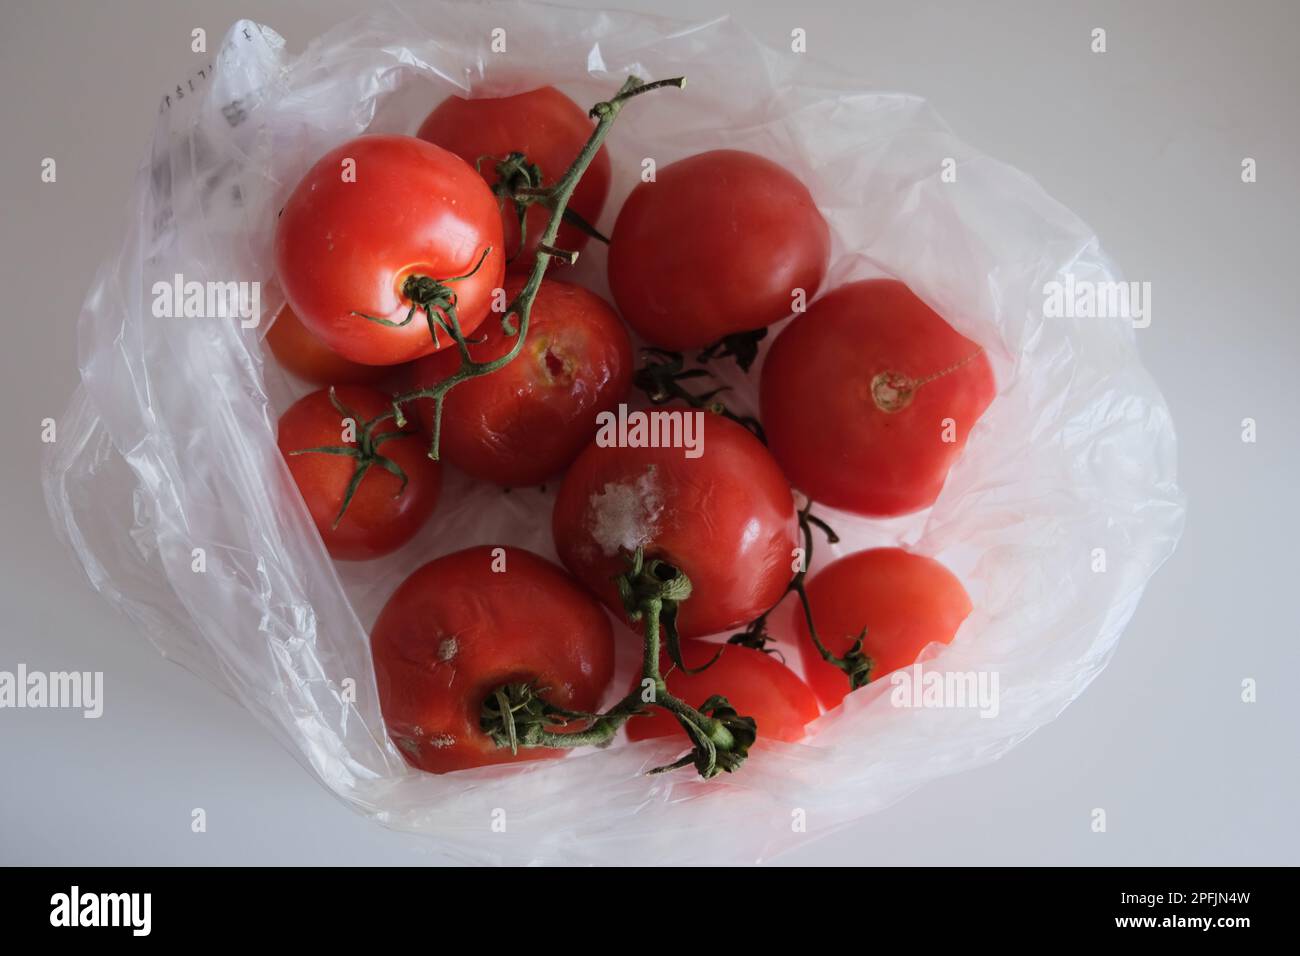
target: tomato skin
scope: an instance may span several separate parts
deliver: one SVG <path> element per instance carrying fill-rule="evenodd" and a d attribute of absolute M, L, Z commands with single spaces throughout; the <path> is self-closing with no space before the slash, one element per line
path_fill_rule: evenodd
<path fill-rule="evenodd" d="M 697 709 L 712 695 L 721 694 L 743 716 L 753 717 L 757 722 L 758 739 L 797 742 L 805 738 L 805 726 L 820 715 L 818 699 L 806 683 L 774 656 L 740 645 L 720 645 L 694 640 L 682 640 L 682 657 L 687 667 L 694 669 L 706 665 L 721 648 L 721 656 L 704 671 L 694 675 L 673 667 L 665 651 L 660 665 L 669 692 Z M 632 741 L 683 734 L 681 726 L 671 714 L 658 707 L 627 722 L 628 736 Z M 640 685 L 639 676 L 633 683 L 633 690 Z"/>
<path fill-rule="evenodd" d="M 824 279 L 830 252 L 830 230 L 805 186 L 784 168 L 758 155 L 732 150 L 717 150 L 692 156 L 658 170 L 655 182 L 642 182 L 632 191 L 619 214 L 611 238 L 607 268 L 611 290 L 622 317 L 650 344 L 674 350 L 704 347 L 732 333 L 765 327 L 791 314 L 793 289 L 802 288 L 810 301 Z"/>
<path fill-rule="evenodd" d="M 977 344 L 959 334 L 900 281 L 885 279 L 851 283 L 827 294 L 781 332 L 768 353 L 761 375 L 761 416 L 773 453 L 794 485 L 820 503 L 867 516 L 886 517 L 909 513 L 933 505 L 975 422 L 993 399 L 996 389 L 990 362 Z M 896 411 L 886 411 L 875 401 L 872 382 L 879 373 L 898 372 L 917 380 L 952 369 L 915 389 L 911 403 Z M 955 442 L 943 441 L 945 419 L 953 419 Z"/>
<path fill-rule="evenodd" d="M 416 135 L 455 153 L 473 167 L 482 157 L 500 159 L 513 152 L 521 152 L 541 169 L 544 186 L 554 185 L 577 157 L 595 128 L 587 112 L 558 90 L 549 86 L 509 97 L 467 99 L 453 96 L 444 101 L 425 118 Z M 595 227 L 608 195 L 612 170 L 607 150 L 602 146 L 579 182 L 567 207 Z M 535 248 L 549 221 L 550 212 L 538 203 L 530 206 L 526 214 L 527 244 L 519 252 L 519 224 L 513 205 L 508 203 L 501 211 L 506 254 L 515 268 L 532 269 Z M 580 252 L 588 241 L 587 235 L 565 223 L 558 232 L 557 247 Z M 494 185 L 498 179 L 492 159 L 484 159 L 480 172 L 486 182 Z"/>
<path fill-rule="evenodd" d="M 520 748 L 517 756 L 493 743 L 479 726 L 481 704 L 494 689 L 508 682 L 533 682 L 548 689 L 546 699 L 557 706 L 587 712 L 596 711 L 613 674 L 614 650 L 611 622 L 601 607 L 559 568 L 527 550 L 505 547 L 505 571 L 494 571 L 494 548 L 482 545 L 439 558 L 414 571 L 391 596 L 372 629 L 371 642 L 381 709 L 392 738 L 411 765 L 434 774 L 498 763 L 562 756 L 563 750 Z"/>
<path fill-rule="evenodd" d="M 436 346 L 422 311 L 402 328 L 390 328 L 351 313 L 355 311 L 396 322 L 405 320 L 411 304 L 402 294 L 403 283 L 414 274 L 441 280 L 468 274 L 490 248 L 477 273 L 450 284 L 458 299 L 458 318 L 465 334 L 471 334 L 489 313 L 493 289 L 499 287 L 504 273 L 503 238 L 495 197 L 473 169 L 452 153 L 413 137 L 367 134 L 340 145 L 323 156 L 306 174 L 285 203 L 277 224 L 275 251 L 278 278 L 288 301 L 307 329 L 343 358 L 367 365 L 391 365 L 410 361 L 452 344 L 441 332 Z M 344 181 L 344 160 L 355 161 L 355 181 Z"/>
<path fill-rule="evenodd" d="M 564 469 L 595 436 L 597 414 L 614 408 L 628 393 L 633 371 L 631 340 L 614 310 L 597 295 L 573 284 L 547 279 L 543 280 L 531 310 L 529 330 L 521 353 L 501 370 L 457 385 L 445 398 L 439 454 L 474 477 L 509 486 L 536 484 Z M 448 350 L 419 360 L 414 367 L 415 388 L 428 387 L 451 376 L 459 366 L 459 355 Z M 506 354 L 516 339 L 505 334 L 494 315 L 478 331 L 487 341 L 469 348 L 477 361 L 488 361 Z M 419 400 L 417 409 L 427 431 L 432 426 L 433 401 Z M 506 297 L 511 299 L 525 283 L 521 276 L 506 280 Z"/>
<path fill-rule="evenodd" d="M 441 484 L 441 465 L 428 458 L 426 440 L 414 429 L 379 443 L 378 452 L 401 466 L 409 481 L 404 492 L 399 478 L 379 466 L 372 466 L 361 482 L 337 529 L 332 526 L 342 504 L 356 463 L 352 457 L 324 453 L 290 454 L 299 450 L 314 447 L 356 446 L 356 442 L 343 442 L 344 418 L 330 402 L 328 388 L 303 396 L 280 417 L 277 444 L 332 558 L 343 560 L 365 560 L 391 553 L 414 537 L 436 506 Z M 336 397 L 360 419 L 356 425 L 359 433 L 361 422 L 391 409 L 391 400 L 385 393 L 363 386 L 336 387 Z M 396 430 L 391 421 L 377 426 L 384 431 Z"/>
<path fill-rule="evenodd" d="M 848 650 L 863 627 L 868 628 L 863 650 L 873 660 L 872 683 L 893 671 L 911 665 L 930 642 L 949 644 L 973 605 L 958 578 L 936 560 L 897 548 L 878 548 L 850 554 L 832 563 L 810 579 L 806 588 L 819 636 L 828 649 L 839 656 Z M 843 672 L 822 660 L 811 639 L 802 613 L 797 616 L 795 626 L 806 679 L 828 710 L 839 704 L 848 692 L 848 681 Z"/>
<path fill-rule="evenodd" d="M 331 350 L 307 330 L 286 303 L 279 311 L 265 338 L 267 345 L 281 366 L 294 375 L 311 383 L 322 386 L 355 384 L 366 385 L 378 383 L 391 373 L 392 369 L 383 366 L 363 365 L 349 361 Z"/>
<path fill-rule="evenodd" d="M 693 582 L 692 596 L 681 605 L 678 617 L 679 633 L 686 638 L 707 635 L 749 622 L 777 602 L 791 580 L 797 524 L 792 492 L 766 448 L 743 427 L 712 413 L 703 413 L 703 450 L 700 458 L 685 458 L 683 448 L 639 448 L 590 444 L 570 466 L 557 496 L 551 526 L 560 561 L 622 620 L 625 616 L 613 579 L 628 569 L 623 553 L 642 545 L 647 558 L 659 558 L 679 568 Z"/>

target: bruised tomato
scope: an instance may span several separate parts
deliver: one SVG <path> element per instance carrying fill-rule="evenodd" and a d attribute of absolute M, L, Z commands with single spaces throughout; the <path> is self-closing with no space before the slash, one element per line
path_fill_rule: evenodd
<path fill-rule="evenodd" d="M 696 669 L 713 662 L 701 673 L 691 674 L 672 666 L 667 654 L 662 655 L 661 668 L 669 693 L 697 708 L 715 694 L 724 696 L 738 712 L 756 719 L 758 738 L 796 742 L 804 738 L 806 725 L 821 714 L 817 697 L 804 681 L 775 657 L 752 648 L 736 645 L 718 645 L 696 640 L 683 640 L 681 644 L 682 658 L 688 669 Z M 669 712 L 654 708 L 628 722 L 627 727 L 629 739 L 638 740 L 681 734 L 682 727 Z M 632 686 L 639 686 L 639 677 Z"/>
<path fill-rule="evenodd" d="M 973 606 L 959 579 L 936 560 L 895 548 L 881 548 L 852 553 L 827 566 L 807 583 L 806 590 L 820 639 L 830 652 L 841 656 L 851 648 L 854 639 L 866 628 L 863 652 L 874 662 L 869 678 L 875 682 L 895 670 L 911 665 L 928 643 L 949 643 Z M 812 641 L 802 614 L 795 625 L 806 678 L 828 710 L 840 702 L 850 689 L 844 673 L 823 660 Z"/>
<path fill-rule="evenodd" d="M 348 410 L 342 413 L 331 400 L 329 390 L 315 391 L 296 402 L 280 418 L 276 441 L 330 554 L 337 559 L 357 560 L 374 558 L 390 553 L 410 540 L 434 511 L 441 485 L 441 467 L 429 458 L 424 437 L 411 427 L 399 431 L 391 421 L 379 424 L 373 434 L 396 433 L 375 442 L 375 452 L 406 473 L 406 484 L 379 461 L 368 467 L 342 517 L 338 517 L 359 462 L 351 455 L 307 450 L 312 448 L 359 449 L 363 423 L 391 409 L 391 399 L 379 390 L 355 385 L 335 388 L 336 400 Z"/>
<path fill-rule="evenodd" d="M 471 99 L 450 97 L 433 110 L 418 129 L 417 136 L 453 152 L 472 165 L 476 165 L 489 185 L 498 183 L 497 163 L 512 153 L 524 153 L 524 161 L 539 167 L 542 186 L 553 186 L 576 159 L 593 132 L 593 123 L 585 111 L 557 89 L 548 86 L 513 96 Z M 505 202 L 501 210 L 507 257 L 520 266 L 531 269 L 538 240 L 544 232 L 551 213 L 541 204 L 531 204 L 525 215 L 526 243 L 520 244 L 519 221 L 513 203 Z M 579 182 L 567 208 L 595 227 L 608 195 L 611 173 L 609 155 L 602 145 Z M 587 244 L 588 235 L 566 223 L 558 230 L 557 247 L 578 252 Z"/>
<path fill-rule="evenodd" d="M 613 673 L 614 653 L 611 622 L 601 607 L 559 568 L 525 549 L 481 546 L 447 555 L 420 567 L 403 582 L 385 605 L 372 630 L 371 644 L 381 709 L 391 737 L 413 767 L 436 773 L 505 762 L 561 756 L 562 750 L 521 748 L 515 757 L 508 748 L 498 748 L 480 726 L 482 704 L 496 689 L 507 683 L 531 683 L 545 690 L 546 701 L 558 707 L 584 712 L 595 712 Z"/>
<path fill-rule="evenodd" d="M 463 334 L 470 335 L 489 313 L 494 289 L 500 286 L 504 271 L 503 237 L 496 199 L 476 171 L 456 155 L 412 136 L 366 135 L 347 142 L 326 153 L 294 188 L 278 219 L 275 244 L 276 270 L 286 298 L 306 328 L 332 350 L 357 364 L 394 365 L 415 359 L 452 344 L 449 336 L 440 333 L 436 343 L 422 311 L 406 322 L 413 304 L 425 298 L 424 288 L 435 282 L 453 296 Z"/>
<path fill-rule="evenodd" d="M 555 503 L 552 526 L 555 544 L 562 562 L 621 618 L 624 611 L 613 579 L 627 570 L 626 556 L 641 546 L 647 559 L 657 558 L 676 567 L 692 581 L 693 593 L 680 607 L 677 625 L 682 636 L 703 636 L 746 623 L 770 608 L 781 597 L 791 579 L 797 524 L 792 493 L 780 470 L 764 446 L 743 427 L 714 414 L 683 409 L 656 409 L 653 415 L 676 414 L 683 439 L 688 425 L 699 445 L 691 458 L 689 448 L 590 444 L 569 467 Z M 642 429 L 641 440 L 663 433 L 659 424 Z M 672 422 L 671 418 L 648 418 L 651 423 Z M 635 438 L 630 427 L 625 438 Z"/>
<path fill-rule="evenodd" d="M 882 517 L 902 515 L 933 505 L 973 426 L 995 396 L 992 368 L 981 347 L 957 332 L 898 280 L 882 279 L 851 283 L 828 294 L 780 333 L 768 354 L 761 375 L 761 415 L 771 448 L 793 485 L 820 503 L 864 515 Z"/>
<path fill-rule="evenodd" d="M 829 229 L 806 187 L 782 166 L 760 156 L 732 149 L 701 153 L 659 169 L 654 180 L 638 184 L 621 209 L 612 234 L 608 260 L 609 285 L 621 315 L 649 344 L 673 350 L 704 347 L 732 334 L 765 327 L 790 315 L 797 289 L 811 300 L 825 276 L 830 252 Z"/>
<path fill-rule="evenodd" d="M 445 397 L 440 440 L 440 455 L 473 476 L 508 486 L 535 484 L 562 470 L 594 438 L 598 413 L 612 409 L 627 393 L 631 380 L 633 360 L 629 335 L 610 306 L 600 297 L 574 284 L 544 279 L 531 310 L 529 327 L 522 352 L 497 372 L 465 381 L 449 391 Z M 429 387 L 451 376 L 459 366 L 459 354 L 447 350 L 422 359 L 415 366 L 415 386 Z M 491 361 L 507 353 L 517 339 L 502 332 L 500 323 L 492 318 L 479 331 L 485 342 L 469 346 L 472 357 L 479 361 Z M 431 426 L 432 400 L 422 400 L 417 404 L 426 429 Z M 524 280 L 511 278 L 506 285 L 507 298 L 515 296 Z"/>
<path fill-rule="evenodd" d="M 280 310 L 266 336 L 265 341 L 281 366 L 298 377 L 317 385 L 375 384 L 391 373 L 391 369 L 383 366 L 362 365 L 348 360 L 333 352 L 305 328 L 287 304 Z"/>

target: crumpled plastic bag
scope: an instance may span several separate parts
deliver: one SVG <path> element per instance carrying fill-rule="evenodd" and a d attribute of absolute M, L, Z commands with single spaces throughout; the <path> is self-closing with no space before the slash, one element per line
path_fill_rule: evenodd
<path fill-rule="evenodd" d="M 81 382 L 44 466 L 49 511 L 98 590 L 138 623 L 164 653 L 232 694 L 338 797 L 386 825 L 434 836 L 445 851 L 470 861 L 715 863 L 758 860 L 893 803 L 927 780 L 990 762 L 1059 714 L 1105 666 L 1151 575 L 1173 550 L 1183 523 L 1172 422 L 1158 389 L 1140 363 L 1130 320 L 1044 317 L 1044 285 L 1070 272 L 1077 281 L 1118 279 L 1090 229 L 1025 175 L 964 145 L 919 97 L 865 91 L 800 54 L 766 47 L 725 18 L 699 23 L 526 4 L 399 4 L 336 28 L 293 57 L 274 30 L 245 20 L 234 24 L 210 66 L 179 84 L 163 101 L 150 152 L 135 181 L 126 233 L 93 282 L 79 322 Z M 874 522 L 826 512 L 845 540 L 834 550 L 822 544 L 812 570 L 859 547 L 896 543 L 937 558 L 961 577 L 976 607 L 950 646 L 929 648 L 927 667 L 998 674 L 999 710 L 895 708 L 884 680 L 852 695 L 799 745 L 763 741 L 740 771 L 705 783 L 688 771 L 652 776 L 643 772 L 683 752 L 685 738 L 582 750 L 563 759 L 434 776 L 410 769 L 383 729 L 369 656 L 367 629 L 395 586 L 421 562 L 475 543 L 518 544 L 555 559 L 548 526 L 552 490 L 478 487 L 452 469 L 431 525 L 398 554 L 367 564 L 334 564 L 327 556 L 275 447 L 277 414 L 309 387 L 285 377 L 260 342 L 280 301 L 271 265 L 276 212 L 309 164 L 335 144 L 365 131 L 409 133 L 448 94 L 505 95 L 551 82 L 586 107 L 609 96 L 630 72 L 647 80 L 685 73 L 688 87 L 646 95 L 626 108 L 608 140 L 616 180 L 601 223 L 607 231 L 647 156 L 662 164 L 714 147 L 752 150 L 784 164 L 808 185 L 833 229 L 833 263 L 823 291 L 860 277 L 897 276 L 991 356 L 999 389 L 933 508 L 908 518 Z M 189 281 L 262 280 L 261 322 L 153 317 L 151 286 L 179 272 Z M 576 269 L 580 280 L 605 295 L 604 250 L 592 242 Z M 756 379 L 730 372 L 739 411 L 755 410 Z"/>

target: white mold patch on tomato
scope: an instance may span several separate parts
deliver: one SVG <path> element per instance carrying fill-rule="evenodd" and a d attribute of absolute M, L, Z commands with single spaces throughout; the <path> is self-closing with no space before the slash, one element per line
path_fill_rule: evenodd
<path fill-rule="evenodd" d="M 607 483 L 602 491 L 592 495 L 588 510 L 588 524 L 592 538 L 607 557 L 624 551 L 631 552 L 650 543 L 655 535 L 659 519 L 663 511 L 663 501 L 654 466 L 650 465 L 636 480 Z"/>

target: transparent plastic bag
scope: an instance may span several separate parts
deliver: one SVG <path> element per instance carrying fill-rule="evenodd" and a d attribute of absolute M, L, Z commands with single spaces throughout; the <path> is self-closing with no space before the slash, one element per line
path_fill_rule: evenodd
<path fill-rule="evenodd" d="M 79 555 L 94 586 L 135 619 L 165 653 L 238 697 L 334 794 L 388 826 L 433 835 L 446 851 L 477 861 L 714 863 L 757 860 L 888 805 L 928 780 L 991 761 L 1056 716 L 1104 667 L 1149 578 L 1175 546 L 1183 521 L 1172 424 L 1160 393 L 1139 363 L 1131 322 L 1120 319 L 1044 318 L 1044 285 L 1067 271 L 1077 279 L 1117 279 L 1091 231 L 1022 173 L 979 154 L 953 136 L 921 98 L 864 91 L 801 55 L 766 48 L 726 19 L 700 23 L 527 4 L 425 3 L 397 6 L 336 28 L 294 58 L 271 28 L 236 22 L 209 67 L 180 85 L 163 103 L 148 160 L 138 175 L 121 250 L 99 270 L 80 318 L 81 384 L 44 468 L 47 499 L 57 528 Z M 819 551 L 813 570 L 858 547 L 897 543 L 939 559 L 961 577 L 977 607 L 950 646 L 927 649 L 931 669 L 996 672 L 1001 692 L 996 719 L 969 709 L 898 709 L 881 681 L 815 722 L 805 744 L 760 743 L 740 772 L 705 782 L 686 771 L 649 777 L 643 772 L 685 750 L 683 740 L 618 743 L 554 760 L 435 776 L 411 770 L 386 736 L 376 696 L 366 630 L 395 586 L 424 560 L 476 543 L 518 544 L 555 559 L 549 531 L 550 492 L 479 487 L 451 469 L 435 519 L 408 547 L 378 562 L 336 565 L 328 558 L 275 448 L 275 418 L 305 387 L 265 360 L 261 339 L 279 304 L 270 254 L 277 211 L 308 165 L 335 144 L 366 131 L 408 133 L 447 94 L 502 95 L 553 83 L 585 106 L 609 96 L 629 72 L 649 80 L 685 73 L 687 90 L 656 92 L 625 109 L 608 142 L 616 180 L 601 223 L 607 230 L 647 156 L 662 164 L 718 146 L 754 151 L 786 165 L 808 185 L 831 225 L 835 248 L 825 291 L 858 277 L 897 276 L 991 356 L 999 388 L 933 509 L 884 523 L 828 513 L 844 541 Z M 197 281 L 262 280 L 262 323 L 153 317 L 151 286 L 178 273 Z M 606 296 L 603 249 L 593 242 L 577 267 L 577 278 Z M 740 410 L 754 411 L 756 379 L 730 372 Z M 1094 571 L 1096 548 L 1108 555 L 1105 572 Z M 206 570 L 194 571 L 195 548 L 203 548 Z M 957 182 L 938 175 L 948 158 Z"/>

